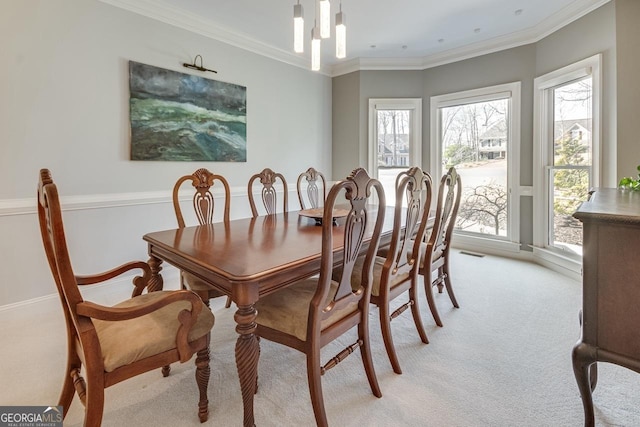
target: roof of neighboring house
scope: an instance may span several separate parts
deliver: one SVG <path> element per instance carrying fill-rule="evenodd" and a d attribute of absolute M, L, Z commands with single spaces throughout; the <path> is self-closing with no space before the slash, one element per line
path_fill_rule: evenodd
<path fill-rule="evenodd" d="M 505 120 L 499 120 L 498 122 L 487 129 L 484 133 L 479 136 L 479 141 L 485 140 L 506 139 L 507 131 L 507 125 Z"/>
<path fill-rule="evenodd" d="M 396 155 L 406 155 L 409 151 L 409 135 L 405 134 L 397 134 L 397 146 L 395 150 Z M 381 141 L 384 137 L 384 144 L 382 144 L 384 148 L 384 155 L 393 155 L 394 153 L 393 147 L 395 140 L 393 134 L 389 134 L 385 135 L 379 135 L 379 138 Z"/>
<path fill-rule="evenodd" d="M 384 141 L 385 145 L 389 145 L 394 143 L 395 141 L 394 135 L 392 134 L 380 135 L 379 133 L 378 137 L 380 140 L 384 139 Z M 397 134 L 396 136 L 398 140 L 398 145 L 408 144 L 409 139 L 409 135 L 407 134 Z"/>
<path fill-rule="evenodd" d="M 588 118 L 583 119 L 559 120 L 554 122 L 554 140 L 556 140 L 577 127 L 584 132 L 590 132 L 592 125 L 592 119 Z"/>

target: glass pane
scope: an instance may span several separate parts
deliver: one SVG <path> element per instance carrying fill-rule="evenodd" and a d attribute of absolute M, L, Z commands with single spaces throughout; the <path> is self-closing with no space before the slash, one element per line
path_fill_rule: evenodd
<path fill-rule="evenodd" d="M 384 187 L 387 205 L 395 205 L 395 181 L 397 176 L 401 171 L 405 171 L 411 164 L 410 155 L 410 145 L 411 137 L 410 133 L 411 125 L 411 110 L 377 110 L 377 133 L 378 147 L 377 156 L 378 178 Z"/>
<path fill-rule="evenodd" d="M 592 79 L 588 77 L 554 89 L 554 165 L 559 166 L 571 165 L 578 166 L 590 166 L 592 162 L 592 145 L 591 141 L 592 123 Z"/>
<path fill-rule="evenodd" d="M 572 215 L 581 203 L 587 199 L 588 193 L 589 176 L 588 169 L 571 169 L 555 168 L 552 173 L 553 183 L 552 199 L 553 207 L 550 224 L 554 224 L 551 233 L 551 241 L 553 246 L 570 251 L 578 255 L 582 255 L 582 223 L 573 217 Z"/>
<path fill-rule="evenodd" d="M 571 216 L 582 201 L 586 200 L 588 190 L 590 186 L 590 168 L 592 161 L 592 78 L 588 76 L 553 89 L 553 149 L 552 190 L 549 195 L 549 246 L 582 255 L 582 224 Z"/>
<path fill-rule="evenodd" d="M 508 200 L 507 171 L 508 147 L 508 98 L 491 101 L 441 108 L 442 149 L 443 171 L 454 165 L 461 177 L 463 187 L 461 203 L 456 222 L 456 230 L 461 231 L 485 234 L 496 236 L 507 236 Z M 435 185 L 439 185 L 439 179 L 435 179 Z"/>

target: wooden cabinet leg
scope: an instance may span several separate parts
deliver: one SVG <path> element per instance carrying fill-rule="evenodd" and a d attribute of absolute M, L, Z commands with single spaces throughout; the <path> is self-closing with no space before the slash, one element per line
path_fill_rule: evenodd
<path fill-rule="evenodd" d="M 592 427 L 595 425 L 592 395 L 592 387 L 595 388 L 595 381 L 592 385 L 592 381 L 595 370 L 592 371 L 592 365 L 596 362 L 595 349 L 591 346 L 580 341 L 574 347 L 572 353 L 572 360 L 574 373 L 581 396 L 583 404 L 585 420 L 584 427 Z"/>

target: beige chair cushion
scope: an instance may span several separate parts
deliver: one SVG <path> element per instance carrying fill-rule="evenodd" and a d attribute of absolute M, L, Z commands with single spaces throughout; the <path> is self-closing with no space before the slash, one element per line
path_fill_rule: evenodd
<path fill-rule="evenodd" d="M 317 278 L 310 278 L 298 282 L 292 285 L 260 299 L 255 305 L 258 313 L 256 322 L 260 325 L 292 335 L 304 341 L 306 340 L 307 327 L 310 302 L 318 286 Z M 323 330 L 350 314 L 358 309 L 357 303 L 353 302 L 323 321 L 321 326 Z M 334 294 L 338 285 L 336 282 L 332 282 L 329 294 L 329 299 Z M 330 300 L 326 302 L 327 306 Z"/>
<path fill-rule="evenodd" d="M 373 281 L 371 294 L 374 296 L 379 296 L 380 292 L 381 278 L 382 272 L 386 258 L 378 256 L 376 256 L 375 259 L 373 271 Z M 361 279 L 362 275 L 361 272 L 364 266 L 364 257 L 362 256 L 356 260 L 353 271 L 351 281 L 353 289 L 358 289 L 361 285 Z M 409 273 L 398 274 L 394 277 L 389 287 L 392 288 L 398 284 L 406 281 L 409 277 Z"/>
<path fill-rule="evenodd" d="M 183 282 L 187 288 L 196 291 L 209 291 L 209 297 L 213 298 L 226 295 L 224 293 L 211 286 L 211 285 L 197 277 L 185 272 L 182 272 L 183 278 Z"/>
<path fill-rule="evenodd" d="M 121 321 L 107 321 L 92 319 L 101 345 L 105 371 L 110 372 L 117 368 L 165 351 L 176 348 L 176 335 L 180 324 L 177 317 L 179 312 L 185 309 L 191 310 L 191 303 L 186 301 L 178 301 L 163 307 L 151 313 L 137 318 Z M 203 304 L 202 309 L 194 326 L 188 336 L 189 343 L 209 333 L 214 324 L 214 314 Z M 122 302 L 114 306 L 122 308 L 144 304 L 161 298 L 171 291 L 159 291 L 141 295 Z"/>

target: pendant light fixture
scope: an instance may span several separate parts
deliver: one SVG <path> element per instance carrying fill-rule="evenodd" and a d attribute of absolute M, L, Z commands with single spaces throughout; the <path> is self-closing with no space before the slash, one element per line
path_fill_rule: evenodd
<path fill-rule="evenodd" d="M 298 3 L 294 5 L 294 51 L 297 53 L 304 53 L 304 23 L 303 10 L 302 5 L 298 2 Z"/>
<path fill-rule="evenodd" d="M 336 15 L 335 19 L 336 31 L 336 57 L 341 59 L 346 57 L 346 25 L 345 16 L 341 9 L 341 1 L 339 11 Z"/>
<path fill-rule="evenodd" d="M 321 38 L 329 38 L 331 34 L 330 21 L 331 16 L 330 5 L 330 0 L 319 0 L 320 18 L 320 34 Z"/>
<path fill-rule="evenodd" d="M 320 29 L 314 20 L 314 27 L 311 33 L 312 44 L 311 49 L 311 67 L 313 71 L 320 71 L 320 58 L 321 40 Z"/>
<path fill-rule="evenodd" d="M 330 0 L 311 0 L 314 2 L 316 18 L 311 33 L 311 54 L 312 70 L 319 71 L 321 67 L 321 39 L 331 37 L 331 17 L 330 13 L 331 9 Z M 293 9 L 294 27 L 294 52 L 299 53 L 304 53 L 304 20 L 303 7 L 300 3 L 300 0 L 298 0 Z M 337 58 L 342 59 L 346 57 L 346 24 L 345 15 L 342 11 L 342 5 L 340 0 L 339 12 L 335 14 L 336 54 Z"/>

